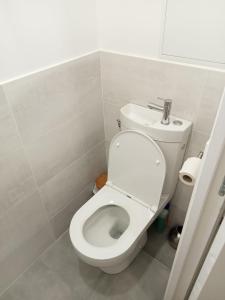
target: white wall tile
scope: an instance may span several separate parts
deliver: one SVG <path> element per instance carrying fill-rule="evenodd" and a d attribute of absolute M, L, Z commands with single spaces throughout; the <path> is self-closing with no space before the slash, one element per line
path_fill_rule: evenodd
<path fill-rule="evenodd" d="M 105 170 L 105 155 L 103 113 L 101 90 L 100 62 L 98 53 L 96 53 L 29 76 L 4 85 L 0 87 L 0 211 L 0 293 L 55 239 L 68 227 L 72 214 L 91 196 L 90 182 L 94 182 L 97 176 Z"/>
<path fill-rule="evenodd" d="M 94 183 L 93 182 L 89 184 L 88 184 L 80 194 L 74 196 L 71 202 L 52 218 L 50 220 L 53 229 L 56 237 L 58 237 L 66 230 L 67 230 L 70 224 L 72 218 L 76 211 L 87 201 L 93 196 L 93 187 Z"/>
<path fill-rule="evenodd" d="M 54 216 L 74 199 L 75 199 L 80 192 L 92 181 L 105 170 L 105 150 L 104 143 L 100 143 L 86 154 L 66 168 L 60 172 L 55 176 L 41 186 L 41 193 L 48 213 L 51 218 Z"/>
<path fill-rule="evenodd" d="M 119 132 L 119 129 L 117 121 L 120 117 L 120 106 L 115 105 L 110 103 L 106 101 L 105 103 L 104 101 L 104 121 L 105 133 L 105 137 L 106 141 L 111 141 L 112 137 Z"/>
<path fill-rule="evenodd" d="M 0 241 L 1 245 L 0 250 L 0 292 L 22 272 L 53 240 L 53 235 L 44 210 L 40 197 L 38 193 L 35 193 L 24 200 L 20 202 L 7 212 L 4 216 L 0 217 Z"/>
<path fill-rule="evenodd" d="M 206 83 L 200 103 L 199 107 L 198 112 L 196 115 L 196 124 L 195 129 L 200 132 L 204 134 L 209 134 L 212 128 L 215 118 L 217 111 L 218 106 L 221 99 L 221 96 L 225 87 L 225 72 L 217 72 L 209 71 Z"/>
<path fill-rule="evenodd" d="M 12 151 L 8 152 L 7 156 L 0 157 L 0 172 L 1 176 L 0 185 L 0 216 L 17 202 L 33 193 L 36 188 L 34 181 L 32 177 L 32 174 L 27 161 L 24 153 L 22 149 L 16 151 Z"/>
<path fill-rule="evenodd" d="M 78 114 L 80 111 L 80 105 L 83 100 L 83 96 L 87 99 L 88 94 L 90 99 L 99 86 L 98 78 L 99 76 L 99 61 L 95 53 L 86 60 L 83 58 L 61 65 L 9 83 L 3 86 L 5 94 L 11 104 L 22 137 L 25 144 L 29 144 L 52 129 Z"/>
<path fill-rule="evenodd" d="M 90 106 L 89 110 L 69 121 L 62 126 L 35 141 L 35 142 L 26 149 L 38 184 L 41 185 L 77 159 L 95 145 L 104 139 L 103 117 L 100 105 L 96 106 Z"/>
<path fill-rule="evenodd" d="M 223 89 L 225 85 L 225 73 L 187 66 L 160 61 L 110 53 L 101 52 L 101 68 L 104 110 L 104 121 L 106 141 L 107 148 L 114 134 L 117 134 L 116 120 L 119 116 L 119 109 L 129 102 L 145 106 L 150 102 L 160 104 L 156 97 L 173 98 L 172 110 L 172 114 L 179 117 L 193 121 L 193 130 L 185 157 L 196 156 L 200 151 L 204 151 L 205 145 L 209 137 Z M 184 220 L 183 216 L 187 209 L 190 200 L 191 192 L 179 183 L 173 199 L 173 211 L 176 216 L 176 207 L 178 210 L 177 214 L 181 213 L 181 220 Z"/>

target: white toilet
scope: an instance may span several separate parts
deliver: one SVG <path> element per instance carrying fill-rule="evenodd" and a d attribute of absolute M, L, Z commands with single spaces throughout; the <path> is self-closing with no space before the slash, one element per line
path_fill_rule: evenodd
<path fill-rule="evenodd" d="M 147 229 L 171 198 L 177 181 L 178 172 L 181 165 L 187 141 L 191 126 L 190 122 L 182 120 L 178 130 L 175 124 L 163 125 L 158 124 L 161 134 L 158 141 L 154 136 L 154 141 L 150 136 L 149 125 L 146 132 L 144 125 L 142 131 L 133 129 L 139 125 L 134 118 L 133 110 L 138 114 L 139 120 L 142 116 L 140 109 L 147 109 L 130 104 L 121 109 L 122 131 L 117 134 L 112 140 L 109 151 L 108 172 L 108 180 L 105 186 L 78 210 L 72 219 L 69 232 L 72 243 L 79 257 L 88 264 L 98 267 L 107 273 L 113 274 L 118 273 L 125 269 L 131 262 L 144 245 L 147 239 Z M 154 114 L 155 126 L 157 122 L 156 116 L 160 119 L 160 116 Z M 166 133 L 162 130 L 171 131 L 170 134 Z M 126 130 L 128 126 L 133 130 Z M 149 118 L 154 118 L 150 113 Z M 165 141 L 161 140 L 163 135 Z M 176 135 L 176 129 L 179 131 Z"/>

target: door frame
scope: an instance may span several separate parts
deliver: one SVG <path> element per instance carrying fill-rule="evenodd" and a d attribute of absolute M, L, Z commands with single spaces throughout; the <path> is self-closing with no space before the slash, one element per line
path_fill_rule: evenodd
<path fill-rule="evenodd" d="M 222 176 L 219 181 L 218 177 L 217 170 L 220 165 L 220 160 L 225 149 L 225 89 L 220 102 L 220 103 L 210 138 L 206 146 L 198 178 L 195 185 L 188 209 L 180 241 L 172 268 L 164 297 L 164 300 L 174 300 L 187 299 L 194 282 L 193 281 L 196 277 L 201 265 L 202 260 L 206 255 L 205 250 L 209 248 L 210 242 L 214 234 L 218 224 L 223 205 L 223 197 L 219 197 L 218 193 L 214 190 L 214 195 L 210 194 L 213 189 L 213 184 L 215 189 L 218 188 L 218 184 L 221 184 L 225 171 L 225 169 Z M 216 178 L 218 182 L 214 182 Z"/>

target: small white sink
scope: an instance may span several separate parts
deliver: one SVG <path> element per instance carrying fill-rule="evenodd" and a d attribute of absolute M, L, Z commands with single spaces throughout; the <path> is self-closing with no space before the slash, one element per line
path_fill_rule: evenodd
<path fill-rule="evenodd" d="M 180 118 L 177 118 L 171 115 L 170 118 L 170 125 L 165 125 L 161 123 L 162 117 L 162 112 L 161 112 L 141 106 L 129 103 L 121 108 L 120 113 L 120 117 L 122 129 L 127 129 L 140 130 L 151 136 L 155 140 L 167 142 L 181 142 L 186 139 L 189 134 L 192 124 L 190 121 L 184 120 Z"/>

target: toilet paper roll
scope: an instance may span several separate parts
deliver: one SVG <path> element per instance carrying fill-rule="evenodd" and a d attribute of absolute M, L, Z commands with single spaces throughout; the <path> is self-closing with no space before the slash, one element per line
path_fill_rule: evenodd
<path fill-rule="evenodd" d="M 183 165 L 182 168 L 179 173 L 179 179 L 182 180 L 180 181 L 186 185 L 191 186 L 192 186 L 195 184 L 199 171 L 201 163 L 202 160 L 200 158 L 196 157 L 191 157 L 186 160 Z"/>

